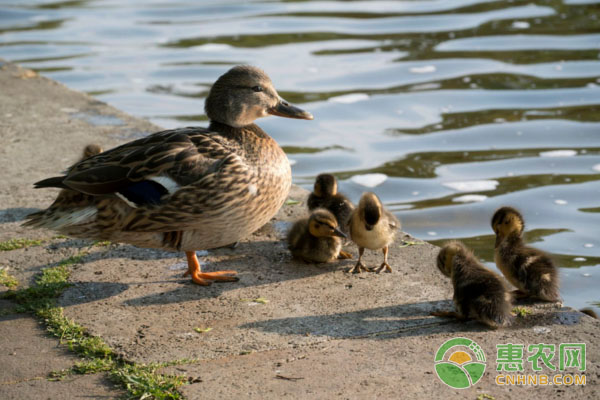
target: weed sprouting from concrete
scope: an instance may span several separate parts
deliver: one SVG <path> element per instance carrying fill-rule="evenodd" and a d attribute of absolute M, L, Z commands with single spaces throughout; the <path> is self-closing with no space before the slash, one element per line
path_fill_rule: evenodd
<path fill-rule="evenodd" d="M 40 246 L 43 242 L 43 240 L 34 240 L 22 238 L 16 239 L 11 239 L 7 241 L 0 242 L 0 251 L 10 251 L 27 247 Z"/>
<path fill-rule="evenodd" d="M 531 310 L 525 307 L 517 306 L 512 309 L 512 311 L 517 317 L 524 318 L 531 314 L 532 312 Z"/>
<path fill-rule="evenodd" d="M 13 289 L 17 287 L 18 285 L 18 280 L 14 277 L 8 274 L 9 273 L 5 270 L 7 269 L 0 269 L 0 285 L 2 285 L 9 288 L 9 289 Z"/>

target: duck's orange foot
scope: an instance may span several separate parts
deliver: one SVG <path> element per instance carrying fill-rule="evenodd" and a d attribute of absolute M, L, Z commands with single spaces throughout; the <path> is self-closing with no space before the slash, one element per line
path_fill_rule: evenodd
<path fill-rule="evenodd" d="M 212 281 L 231 282 L 238 281 L 237 272 L 233 270 L 229 270 L 210 272 L 201 272 L 200 265 L 195 252 L 186 252 L 188 263 L 188 271 L 184 272 L 184 277 L 191 275 L 193 282 L 200 285 L 205 286 L 212 284 Z"/>

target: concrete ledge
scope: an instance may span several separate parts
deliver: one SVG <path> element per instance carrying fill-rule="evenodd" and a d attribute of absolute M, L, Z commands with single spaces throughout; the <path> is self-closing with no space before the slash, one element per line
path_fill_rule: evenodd
<path fill-rule="evenodd" d="M 377 398 L 437 398 L 443 396 L 475 399 L 480 393 L 503 398 L 599 398 L 600 356 L 598 337 L 600 322 L 571 309 L 554 304 L 525 304 L 532 314 L 520 319 L 510 328 L 491 331 L 473 321 L 463 324 L 429 316 L 430 310 L 451 307 L 451 285 L 435 270 L 436 247 L 429 244 L 404 245 L 402 240 L 419 241 L 402 234 L 389 251 L 393 273 L 349 275 L 346 271 L 356 260 L 347 260 L 325 265 L 311 265 L 291 259 L 283 237 L 290 222 L 305 214 L 306 191 L 295 186 L 289 196 L 300 203 L 284 206 L 273 221 L 238 244 L 237 248 L 212 250 L 203 257 L 207 269 L 237 269 L 240 275 L 240 282 L 200 287 L 182 277 L 184 260 L 181 254 L 116 244 L 92 247 L 89 242 L 57 237 L 53 232 L 23 229 L 20 225 L 25 214 L 50 204 L 57 192 L 50 190 L 34 190 L 31 183 L 60 171 L 77 159 L 86 143 L 98 143 L 108 148 L 157 130 L 152 124 L 127 115 L 84 94 L 10 64 L 2 64 L 0 71 L 0 169 L 3 175 L 0 190 L 0 241 L 16 238 L 43 239 L 40 245 L 0 253 L 0 263 L 26 287 L 39 270 L 86 249 L 82 263 L 73 266 L 72 284 L 59 299 L 66 315 L 102 338 L 124 358 L 138 362 L 194 359 L 194 363 L 166 368 L 164 372 L 189 375 L 192 379 L 181 391 L 189 398 Z M 496 385 L 496 345 L 507 343 L 538 344 L 587 343 L 587 386 L 539 387 Z M 444 385 L 434 373 L 434 354 L 443 342 L 459 335 L 476 341 L 487 355 L 487 373 L 474 387 L 460 391 Z M 35 363 L 40 367 L 32 375 L 44 377 L 51 368 L 73 362 L 62 350 L 58 354 L 52 351 L 0 353 L 0 365 L 14 365 L 13 372 L 4 372 L 0 384 L 0 398 L 40 398 L 51 392 L 54 382 L 25 386 L 15 383 L 21 375 L 20 368 Z M 29 348 L 31 340 L 47 342 L 55 339 L 32 339 L 40 329 L 27 316 L 10 314 L 0 318 L 0 338 L 6 338 L 2 347 Z M 100 376 L 86 379 L 78 392 L 118 394 Z M 366 263 L 377 266 L 381 261 L 381 254 L 367 252 Z M 526 372 L 534 373 L 525 361 Z M 356 247 L 347 247 L 356 256 Z M 8 334 L 16 329 L 24 334 Z"/>

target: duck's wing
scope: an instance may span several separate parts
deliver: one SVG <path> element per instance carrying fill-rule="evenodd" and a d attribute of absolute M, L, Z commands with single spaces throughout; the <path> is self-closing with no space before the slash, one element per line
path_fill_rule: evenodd
<path fill-rule="evenodd" d="M 401 229 L 401 224 L 399 220 L 394 214 L 390 212 L 386 209 L 384 212 L 388 222 L 390 229 L 394 230 L 398 230 Z"/>
<path fill-rule="evenodd" d="M 236 153 L 232 143 L 205 128 L 182 128 L 159 132 L 142 139 L 136 140 L 84 160 L 70 167 L 65 176 L 46 179 L 37 183 L 35 187 L 60 187 L 95 196 L 118 196 L 136 208 L 124 226 L 126 230 L 160 231 L 181 230 L 194 223 L 188 219 L 202 212 L 203 208 L 210 207 L 209 200 L 197 193 L 204 191 L 213 194 L 228 174 L 233 171 L 238 175 L 248 168 L 243 161 Z M 192 200 L 197 203 L 193 207 L 187 207 Z"/>

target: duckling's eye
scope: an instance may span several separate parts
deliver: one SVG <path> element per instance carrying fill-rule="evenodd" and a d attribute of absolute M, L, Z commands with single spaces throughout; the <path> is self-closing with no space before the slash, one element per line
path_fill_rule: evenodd
<path fill-rule="evenodd" d="M 252 87 L 252 90 L 255 92 L 262 92 L 263 90 L 262 86 L 257 85 L 257 86 Z"/>

